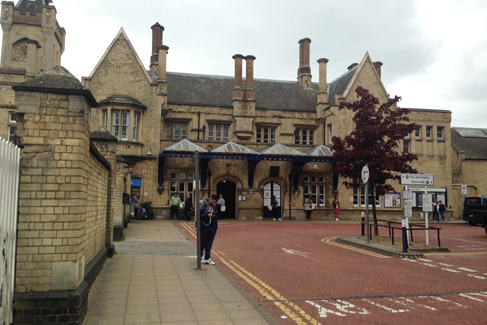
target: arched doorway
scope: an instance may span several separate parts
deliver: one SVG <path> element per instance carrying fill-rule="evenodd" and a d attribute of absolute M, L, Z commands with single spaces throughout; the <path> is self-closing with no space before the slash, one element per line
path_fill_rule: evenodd
<path fill-rule="evenodd" d="M 270 182 L 266 184 L 265 183 L 263 192 L 264 196 L 264 204 L 263 208 L 264 214 L 264 218 L 282 218 L 282 211 L 281 207 L 282 197 L 282 189 L 280 184 L 275 182 Z M 270 210 L 269 207 L 271 204 L 271 200 L 274 195 L 277 200 L 277 208 Z"/>
<path fill-rule="evenodd" d="M 236 219 L 236 184 L 232 182 L 227 180 L 223 180 L 217 184 L 217 195 L 222 195 L 225 200 L 225 206 L 226 204 L 225 212 L 221 212 L 219 219 Z"/>

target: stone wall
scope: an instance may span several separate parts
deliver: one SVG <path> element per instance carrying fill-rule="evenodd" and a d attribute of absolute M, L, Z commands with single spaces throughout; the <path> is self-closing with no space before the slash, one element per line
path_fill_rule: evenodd
<path fill-rule="evenodd" d="M 29 84 L 16 89 L 17 119 L 18 134 L 23 150 L 20 185 L 19 218 L 14 316 L 16 323 L 30 323 L 81 322 L 86 313 L 87 291 L 91 283 L 87 282 L 87 278 L 92 279 L 109 251 L 107 244 L 107 226 L 109 222 L 108 199 L 110 165 L 90 142 L 90 134 L 88 120 L 90 107 L 85 96 L 66 93 L 61 94 L 50 92 Z M 62 304 L 58 301 L 61 296 Z"/>

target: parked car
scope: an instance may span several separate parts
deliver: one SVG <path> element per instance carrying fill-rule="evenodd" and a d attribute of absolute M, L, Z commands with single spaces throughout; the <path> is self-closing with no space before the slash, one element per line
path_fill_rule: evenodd
<path fill-rule="evenodd" d="M 487 218 L 487 196 L 481 196 L 479 195 L 477 196 L 466 197 L 464 201 L 464 207 L 462 216 L 463 220 L 467 221 L 471 225 L 475 225 L 480 224 L 484 225 L 485 218 Z"/>

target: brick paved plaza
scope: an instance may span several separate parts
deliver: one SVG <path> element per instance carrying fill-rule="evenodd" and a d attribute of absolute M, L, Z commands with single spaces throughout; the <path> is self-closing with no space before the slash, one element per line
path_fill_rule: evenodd
<path fill-rule="evenodd" d="M 341 323 L 352 324 L 405 323 L 426 324 L 485 324 L 487 320 L 487 238 L 484 229 L 463 224 L 440 224 L 442 246 L 450 249 L 450 253 L 425 253 L 424 259 L 405 259 L 386 256 L 336 243 L 334 237 L 360 234 L 360 224 L 285 221 L 231 222 L 222 221 L 214 245 L 214 259 L 220 267 L 280 324 L 304 323 L 309 324 Z M 193 241 L 194 223 L 181 223 L 181 227 Z M 436 234 L 430 231 L 430 243 L 436 243 Z M 425 241 L 424 235 L 415 235 L 415 242 Z"/>

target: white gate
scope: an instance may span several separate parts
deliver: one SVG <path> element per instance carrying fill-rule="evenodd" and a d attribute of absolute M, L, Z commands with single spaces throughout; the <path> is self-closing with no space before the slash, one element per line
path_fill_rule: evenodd
<path fill-rule="evenodd" d="M 0 324 L 11 324 L 13 321 L 13 305 L 16 244 L 17 222 L 18 202 L 21 149 L 10 143 L 0 137 Z"/>

